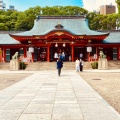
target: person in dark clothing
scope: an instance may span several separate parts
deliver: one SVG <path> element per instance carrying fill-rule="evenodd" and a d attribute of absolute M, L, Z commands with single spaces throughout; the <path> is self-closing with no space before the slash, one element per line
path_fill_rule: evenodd
<path fill-rule="evenodd" d="M 83 61 L 84 60 L 80 59 L 80 70 L 82 73 L 83 69 Z"/>
<path fill-rule="evenodd" d="M 58 58 L 57 63 L 58 75 L 59 77 L 61 73 L 61 69 L 63 66 L 63 62 L 59 59 L 61 58 Z"/>
<path fill-rule="evenodd" d="M 63 61 L 63 57 L 61 53 L 60 54 L 59 56 L 61 61 Z"/>

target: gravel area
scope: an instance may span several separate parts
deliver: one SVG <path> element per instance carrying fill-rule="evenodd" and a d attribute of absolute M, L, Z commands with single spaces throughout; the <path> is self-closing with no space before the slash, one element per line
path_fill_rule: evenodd
<path fill-rule="evenodd" d="M 116 112 L 117 110 L 119 114 L 120 112 L 120 73 L 100 73 L 96 72 L 98 73 L 92 73 L 82 72 L 80 73 L 79 73 L 84 80 L 98 92 L 112 107 L 116 109 Z"/>
<path fill-rule="evenodd" d="M 16 74 L 10 73 L 12 74 L 0 74 L 0 91 L 12 85 L 13 84 L 14 84 L 19 81 L 27 77 L 28 76 L 32 74 L 26 73 L 19 73 L 21 74 L 15 73 Z"/>

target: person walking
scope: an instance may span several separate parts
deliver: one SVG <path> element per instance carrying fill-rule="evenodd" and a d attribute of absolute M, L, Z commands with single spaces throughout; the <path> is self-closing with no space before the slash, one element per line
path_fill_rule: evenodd
<path fill-rule="evenodd" d="M 77 58 L 75 62 L 76 68 L 77 73 L 79 70 L 80 72 L 80 62 L 78 58 Z"/>
<path fill-rule="evenodd" d="M 64 63 L 65 60 L 65 52 L 62 52 L 62 57 Z"/>
<path fill-rule="evenodd" d="M 59 53 L 59 57 L 61 61 L 63 61 L 63 57 L 61 53 Z"/>
<path fill-rule="evenodd" d="M 61 68 L 63 67 L 63 63 L 60 58 L 58 58 L 57 63 L 58 75 L 59 77 L 61 73 Z"/>
<path fill-rule="evenodd" d="M 80 70 L 82 73 L 83 69 L 83 61 L 84 60 L 80 59 Z"/>
<path fill-rule="evenodd" d="M 83 53 L 80 53 L 80 59 L 84 58 L 83 57 Z"/>

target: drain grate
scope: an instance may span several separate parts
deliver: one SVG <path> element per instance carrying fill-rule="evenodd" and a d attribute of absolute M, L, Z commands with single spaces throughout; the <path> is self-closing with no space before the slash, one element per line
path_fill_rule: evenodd
<path fill-rule="evenodd" d="M 102 80 L 98 78 L 93 78 L 95 79 L 91 79 L 94 80 Z"/>

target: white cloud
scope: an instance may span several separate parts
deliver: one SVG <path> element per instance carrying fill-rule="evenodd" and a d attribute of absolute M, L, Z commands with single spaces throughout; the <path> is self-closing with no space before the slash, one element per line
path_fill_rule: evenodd
<path fill-rule="evenodd" d="M 89 11 L 93 12 L 93 10 L 97 10 L 101 5 L 108 5 L 113 4 L 111 5 L 116 5 L 115 0 L 83 0 L 84 6 L 84 8 L 88 10 Z M 89 1 L 89 2 L 88 3 L 88 1 Z"/>
<path fill-rule="evenodd" d="M 84 6 L 83 7 L 89 11 L 92 11 L 96 9 L 95 7 L 96 3 L 96 0 L 88 0 L 90 1 L 86 0 L 83 0 L 83 4 Z"/>

